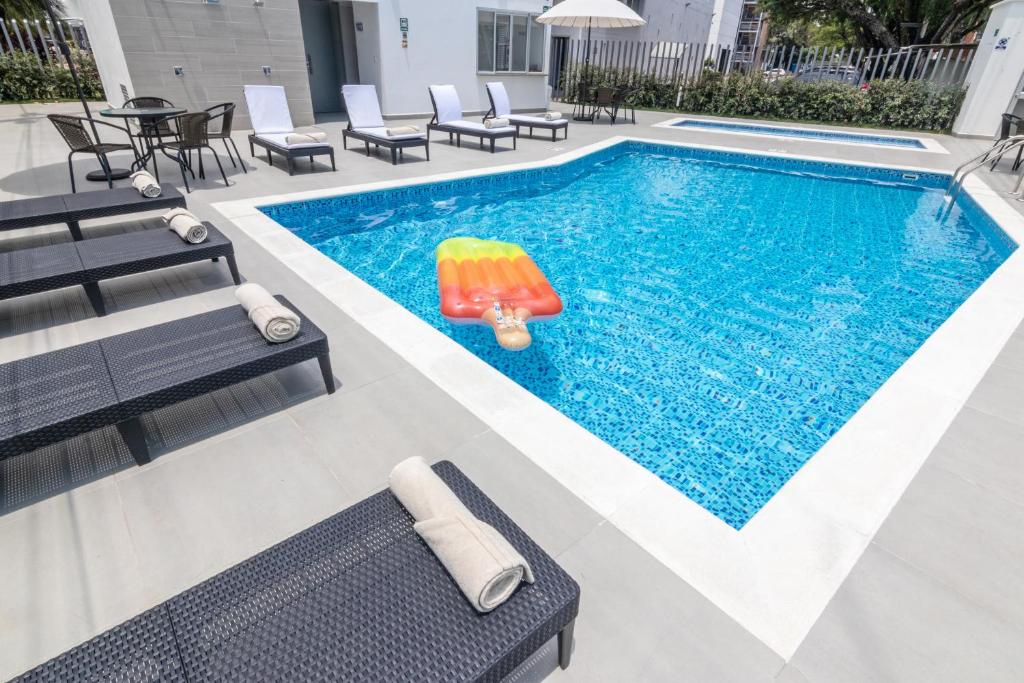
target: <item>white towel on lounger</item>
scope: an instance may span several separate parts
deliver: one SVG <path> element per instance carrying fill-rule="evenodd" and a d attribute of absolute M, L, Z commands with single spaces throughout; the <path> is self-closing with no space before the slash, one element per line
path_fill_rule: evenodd
<path fill-rule="evenodd" d="M 159 197 L 162 192 L 160 185 L 152 175 L 147 170 L 140 170 L 130 175 L 132 186 L 143 196 L 147 198 L 152 198 Z"/>
<path fill-rule="evenodd" d="M 387 128 L 386 132 L 389 137 L 403 135 L 410 135 L 419 132 L 419 127 L 414 125 L 402 125 L 404 126 L 399 126 Z"/>
<path fill-rule="evenodd" d="M 295 132 L 287 134 L 286 141 L 288 145 L 292 145 L 314 143 L 322 143 L 327 141 L 327 133 L 316 131 L 318 132 L 304 133 L 295 133 Z"/>
<path fill-rule="evenodd" d="M 421 457 L 412 457 L 398 464 L 389 475 L 389 488 L 415 520 L 414 529 L 438 558 L 475 609 L 481 612 L 491 611 L 509 598 L 522 581 L 533 583 L 535 579 L 528 562 L 496 529 L 475 517 Z"/>
<path fill-rule="evenodd" d="M 496 118 L 487 119 L 484 123 L 485 127 L 489 129 L 508 127 L 509 125 L 509 120 L 506 118 L 498 117 Z"/>
<path fill-rule="evenodd" d="M 199 218 L 184 208 L 175 208 L 163 215 L 163 219 L 168 225 L 170 230 L 174 231 L 184 241 L 191 244 L 198 244 L 207 240 L 208 230 Z"/>
<path fill-rule="evenodd" d="M 547 121 L 552 121 L 557 120 L 562 118 L 562 113 L 557 111 L 549 111 L 544 114 L 543 118 Z"/>
<path fill-rule="evenodd" d="M 247 283 L 236 288 L 235 295 L 250 319 L 264 338 L 273 343 L 280 343 L 288 341 L 296 336 L 300 330 L 301 321 L 297 314 L 281 304 L 260 285 L 253 283 Z"/>

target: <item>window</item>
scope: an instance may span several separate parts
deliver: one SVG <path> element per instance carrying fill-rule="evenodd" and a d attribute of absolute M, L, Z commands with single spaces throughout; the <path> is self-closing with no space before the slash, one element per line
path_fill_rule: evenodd
<path fill-rule="evenodd" d="M 501 73 L 540 73 L 544 71 L 545 51 L 545 27 L 537 22 L 534 14 L 500 12 L 481 10 L 478 14 L 478 70 L 482 72 Z"/>

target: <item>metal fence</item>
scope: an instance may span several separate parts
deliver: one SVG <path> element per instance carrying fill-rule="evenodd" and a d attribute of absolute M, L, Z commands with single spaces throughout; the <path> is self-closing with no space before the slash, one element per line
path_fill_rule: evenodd
<path fill-rule="evenodd" d="M 725 75 L 738 71 L 749 74 L 762 73 L 767 80 L 793 77 L 805 81 L 835 81 L 857 86 L 880 79 L 924 80 L 942 85 L 962 85 L 976 50 L 975 44 L 935 45 L 918 45 L 891 49 L 871 48 L 813 48 L 772 45 L 740 53 L 730 45 L 689 43 L 598 40 L 589 44 L 589 62 L 592 69 L 608 70 L 624 78 L 649 77 L 663 83 L 682 85 L 695 79 L 705 70 L 711 69 Z M 566 85 L 578 76 L 587 60 L 587 44 L 585 40 L 563 38 L 552 41 L 550 82 L 556 99 L 564 98 Z"/>
<path fill-rule="evenodd" d="M 58 49 L 54 31 L 71 46 L 87 52 L 92 52 L 84 26 L 79 20 L 59 20 L 55 28 L 49 20 L 35 20 L 0 17 L 0 52 L 5 53 L 19 51 L 33 54 L 40 65 L 51 62 L 62 64 L 61 56 Z"/>

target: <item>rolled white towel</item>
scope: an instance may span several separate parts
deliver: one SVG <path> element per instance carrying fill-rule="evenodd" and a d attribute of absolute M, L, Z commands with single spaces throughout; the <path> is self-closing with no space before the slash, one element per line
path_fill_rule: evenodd
<path fill-rule="evenodd" d="M 201 220 L 186 209 L 176 208 L 163 215 L 164 221 L 168 224 L 169 228 L 185 241 L 191 244 L 198 244 L 207 240 L 208 230 Z"/>
<path fill-rule="evenodd" d="M 282 305 L 261 286 L 254 283 L 247 283 L 235 289 L 235 295 L 250 319 L 264 338 L 273 343 L 280 343 L 288 341 L 296 336 L 300 330 L 301 320 L 294 312 Z"/>
<path fill-rule="evenodd" d="M 143 196 L 147 198 L 152 198 L 159 197 L 162 192 L 160 185 L 152 175 L 147 170 L 140 170 L 130 175 L 132 186 Z"/>
<path fill-rule="evenodd" d="M 549 111 L 545 113 L 543 118 L 548 121 L 552 121 L 557 120 L 562 118 L 562 113 L 557 111 Z"/>
<path fill-rule="evenodd" d="M 304 133 L 291 133 L 286 136 L 286 143 L 290 145 L 298 144 L 321 143 L 325 142 L 327 139 L 327 133 L 316 131 L 318 132 Z"/>
<path fill-rule="evenodd" d="M 475 517 L 434 472 L 421 457 L 412 457 L 398 464 L 389 475 L 389 485 L 392 492 L 415 519 L 414 529 L 438 558 L 475 609 L 481 612 L 489 612 L 508 599 L 523 580 L 533 584 L 535 578 L 527 561 L 496 529 Z"/>
<path fill-rule="evenodd" d="M 488 119 L 484 122 L 485 127 L 489 129 L 496 128 L 500 128 L 509 126 L 509 120 L 505 118 L 498 117 L 494 118 Z"/>
<path fill-rule="evenodd" d="M 414 134 L 419 132 L 419 127 L 414 125 L 404 125 L 385 129 L 388 136 L 407 135 Z"/>

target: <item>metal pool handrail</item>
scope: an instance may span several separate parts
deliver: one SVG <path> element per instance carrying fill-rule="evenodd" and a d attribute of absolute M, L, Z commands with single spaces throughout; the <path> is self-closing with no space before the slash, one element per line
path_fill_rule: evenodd
<path fill-rule="evenodd" d="M 946 198 L 951 205 L 959 194 L 967 176 L 988 162 L 989 157 L 995 155 L 997 159 L 1010 151 L 1024 146 L 1024 135 L 1016 135 L 999 142 L 988 150 L 965 162 L 955 169 L 951 180 L 946 189 Z"/>

